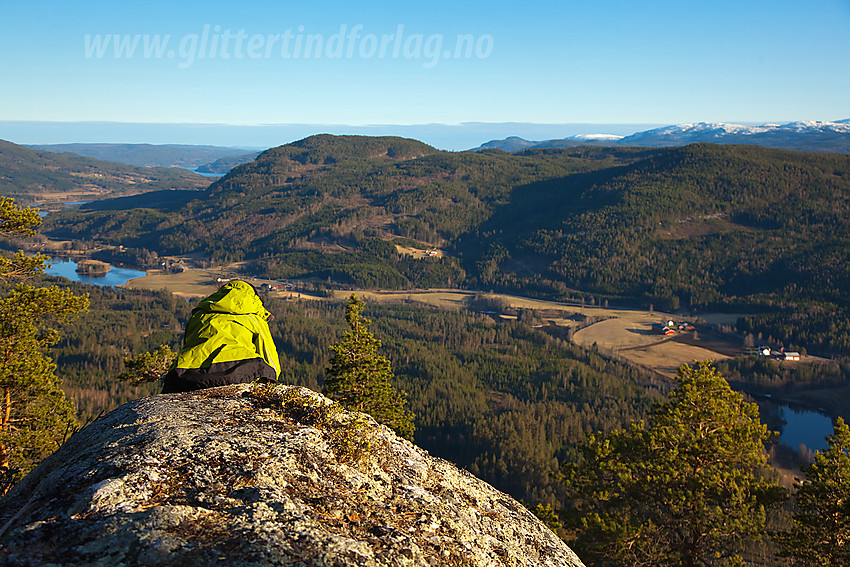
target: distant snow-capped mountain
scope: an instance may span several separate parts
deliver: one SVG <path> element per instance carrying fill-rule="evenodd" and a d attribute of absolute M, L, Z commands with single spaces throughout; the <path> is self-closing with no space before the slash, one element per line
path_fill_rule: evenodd
<path fill-rule="evenodd" d="M 826 135 L 830 137 L 834 135 L 850 137 L 850 121 L 844 120 L 835 122 L 801 121 L 784 124 L 745 125 L 728 123 L 710 123 L 682 124 L 664 127 L 637 133 L 622 139 L 621 143 L 627 145 L 644 145 L 648 142 L 652 145 L 679 145 L 683 143 L 706 142 L 716 141 L 720 143 L 750 143 L 759 144 L 759 141 L 766 140 L 780 142 L 784 140 L 797 140 L 800 135 L 809 136 Z"/>
<path fill-rule="evenodd" d="M 615 141 L 619 140 L 623 138 L 623 136 L 607 134 L 581 134 L 570 137 L 570 139 L 581 140 L 611 141 Z"/>
<path fill-rule="evenodd" d="M 625 137 L 602 134 L 585 134 L 561 139 L 536 142 L 514 137 L 503 140 L 493 140 L 476 149 L 498 148 L 510 152 L 533 148 L 567 147 L 585 144 L 617 146 L 617 145 L 658 147 L 683 145 L 702 142 L 728 144 L 748 144 L 774 148 L 808 151 L 850 153 L 850 118 L 831 122 L 811 121 L 800 121 L 783 124 L 746 125 L 729 123 L 710 123 L 678 124 L 640 132 Z"/>

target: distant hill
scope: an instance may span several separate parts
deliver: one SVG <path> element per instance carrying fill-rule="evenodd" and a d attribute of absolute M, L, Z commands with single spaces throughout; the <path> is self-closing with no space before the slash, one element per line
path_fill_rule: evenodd
<path fill-rule="evenodd" d="M 189 169 L 208 167 L 214 162 L 230 163 L 230 167 L 253 160 L 260 152 L 241 148 L 200 145 L 189 145 L 167 144 L 160 145 L 148 144 L 91 143 L 69 143 L 71 144 L 29 145 L 32 149 L 57 153 L 67 152 L 96 159 L 139 166 L 154 167 L 178 167 Z M 227 173 L 219 170 L 203 169 L 203 173 Z"/>
<path fill-rule="evenodd" d="M 148 191 L 171 190 L 198 190 L 207 187 L 210 182 L 209 178 L 178 168 L 149 168 L 102 161 L 69 153 L 59 154 L 31 149 L 27 147 L 0 140 L 0 194 L 18 199 L 21 204 L 98 200 L 104 198 L 140 194 Z"/>
<path fill-rule="evenodd" d="M 573 158 L 545 151 L 525 157 L 441 151 L 417 141 L 404 138 L 319 135 L 265 151 L 255 161 L 238 166 L 210 186 L 202 198 L 189 203 L 174 213 L 148 211 L 141 222 L 133 210 L 119 212 L 51 215 L 44 228 L 57 236 L 103 238 L 125 245 L 148 248 L 165 253 L 203 252 L 215 260 L 257 259 L 263 264 L 257 269 L 282 277 L 314 276 L 379 285 L 390 282 L 397 287 L 412 279 L 423 283 L 432 277 L 414 274 L 426 266 L 419 262 L 402 269 L 409 274 L 403 276 L 393 264 L 396 253 L 391 241 L 402 238 L 423 248 L 447 245 L 488 218 L 496 206 L 507 201 L 513 187 L 543 177 L 552 177 L 604 167 L 645 154 L 645 150 L 599 148 L 592 160 L 586 157 L 590 150 L 578 148 Z M 97 216 L 109 214 L 109 223 L 100 223 Z M 446 270 L 459 269 L 455 259 Z"/>
<path fill-rule="evenodd" d="M 223 175 L 232 169 L 237 166 L 254 160 L 261 152 L 257 151 L 251 153 L 219 158 L 214 161 L 199 166 L 193 170 L 203 174 L 210 174 Z"/>
<path fill-rule="evenodd" d="M 595 145 L 658 147 L 679 146 L 704 142 L 722 144 L 756 145 L 769 148 L 838 153 L 850 153 L 850 119 L 833 122 L 796 122 L 782 125 L 776 124 L 767 124 L 756 126 L 722 123 L 681 124 L 639 132 L 625 137 L 602 134 L 594 135 L 581 135 L 560 139 L 541 141 L 530 141 L 515 137 L 490 141 L 473 150 L 498 149 L 511 152 L 534 148 L 570 147 L 584 144 Z"/>
<path fill-rule="evenodd" d="M 268 150 L 253 162 L 236 167 L 198 198 L 172 211 L 67 212 L 47 218 L 46 231 L 64 238 L 91 238 L 173 254 L 198 253 L 218 261 L 249 260 L 252 272 L 278 278 L 313 278 L 372 288 L 464 286 L 475 289 L 496 289 L 559 299 L 590 298 L 669 309 L 796 310 L 775 321 L 777 326 L 805 313 L 811 323 L 806 340 L 823 351 L 850 352 L 850 156 L 768 149 L 754 146 L 699 144 L 672 148 L 592 147 L 529 149 L 521 151 L 443 152 L 414 140 L 323 135 Z M 408 249 L 440 248 L 443 256 L 423 260 L 400 254 L 397 244 Z M 835 333 L 815 315 L 830 313 Z"/>
<path fill-rule="evenodd" d="M 543 141 L 531 141 L 518 137 L 514 136 L 501 140 L 492 140 L 471 151 L 481 151 L 489 149 L 502 150 L 508 152 L 515 152 L 530 149 L 565 148 L 569 148 L 588 145 L 593 146 L 616 146 L 622 136 L 609 135 L 605 134 L 597 134 L 593 135 L 578 135 L 561 139 L 555 139 Z"/>
<path fill-rule="evenodd" d="M 497 149 L 509 152 L 515 152 L 531 148 L 539 142 L 529 141 L 517 136 L 513 136 L 500 140 L 493 140 L 481 145 L 473 151 L 480 151 L 488 149 Z"/>

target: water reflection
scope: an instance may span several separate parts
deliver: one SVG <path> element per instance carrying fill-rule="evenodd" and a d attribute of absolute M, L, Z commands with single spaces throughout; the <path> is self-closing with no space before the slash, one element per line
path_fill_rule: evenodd
<path fill-rule="evenodd" d="M 833 422 L 829 415 L 821 412 L 785 404 L 778 404 L 774 401 L 761 399 L 758 403 L 762 421 L 767 424 L 770 429 L 780 432 L 779 442 L 792 449 L 797 450 L 801 444 L 811 451 L 821 450 L 827 447 L 825 437 L 833 433 Z"/>

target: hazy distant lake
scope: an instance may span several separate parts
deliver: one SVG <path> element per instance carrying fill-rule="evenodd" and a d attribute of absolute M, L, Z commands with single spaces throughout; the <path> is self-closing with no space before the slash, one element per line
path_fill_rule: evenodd
<path fill-rule="evenodd" d="M 50 261 L 51 267 L 45 270 L 46 274 L 63 277 L 73 281 L 103 286 L 116 286 L 125 284 L 131 279 L 144 277 L 146 272 L 126 268 L 122 268 L 113 266 L 105 275 L 95 277 L 88 275 L 80 274 L 76 272 L 77 262 L 70 260 L 61 260 L 52 258 Z"/>
<path fill-rule="evenodd" d="M 217 178 L 223 177 L 226 173 L 215 173 L 201 172 L 196 170 L 198 169 L 191 169 L 190 171 L 206 177 Z"/>
<path fill-rule="evenodd" d="M 82 205 L 91 202 L 89 201 L 74 201 L 68 202 L 62 205 L 64 209 L 76 208 Z M 41 210 L 37 213 L 43 218 L 49 214 L 49 211 Z M 28 206 L 30 207 L 41 207 L 45 205 L 42 203 L 34 204 Z"/>

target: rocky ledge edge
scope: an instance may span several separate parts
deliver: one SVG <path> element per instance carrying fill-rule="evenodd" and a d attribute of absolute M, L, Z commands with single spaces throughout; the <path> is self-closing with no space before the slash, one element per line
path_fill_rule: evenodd
<path fill-rule="evenodd" d="M 474 476 L 400 438 L 365 414 L 349 412 L 309 389 L 290 386 L 237 385 L 182 394 L 152 396 L 126 404 L 84 428 L 11 490 L 0 503 L 0 565 L 180 565 L 469 566 L 501 565 L 582 566 L 581 562 L 567 545 L 518 502 Z"/>

